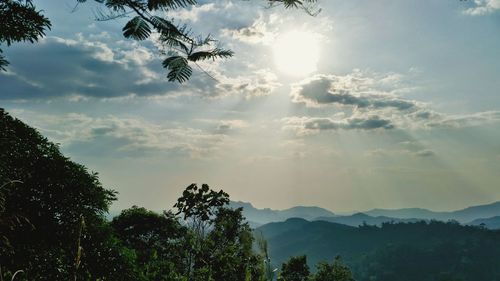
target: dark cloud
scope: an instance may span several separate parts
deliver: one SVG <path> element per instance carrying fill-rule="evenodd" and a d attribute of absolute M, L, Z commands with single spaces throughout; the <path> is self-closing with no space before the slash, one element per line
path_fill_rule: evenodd
<path fill-rule="evenodd" d="M 435 152 L 431 150 L 425 149 L 427 150 L 423 150 L 415 152 L 415 155 L 421 157 L 431 157 L 435 155 Z"/>
<path fill-rule="evenodd" d="M 10 48 L 8 54 L 12 64 L 8 74 L 0 73 L 1 92 L 0 99 L 42 99 L 76 95 L 100 98 L 104 98 L 128 96 L 132 94 L 140 96 L 166 95 L 178 90 L 179 85 L 167 82 L 163 75 L 166 71 L 161 68 L 159 60 L 143 61 L 141 65 L 136 65 L 142 60 L 140 56 L 134 58 L 130 54 L 126 57 L 102 43 L 88 42 L 81 38 L 77 41 L 51 37 L 46 39 L 35 45 L 22 44 L 14 48 Z"/>
<path fill-rule="evenodd" d="M 373 108 L 377 109 L 390 108 L 394 108 L 398 110 L 408 110 L 418 107 L 415 101 L 401 99 L 393 95 L 385 93 L 377 88 L 377 84 L 382 82 L 375 81 L 372 79 L 364 79 L 348 76 L 322 75 L 318 75 L 294 86 L 292 97 L 295 102 L 303 102 L 309 105 L 321 105 L 334 104 L 352 106 L 359 108 Z"/>
<path fill-rule="evenodd" d="M 387 129 L 392 129 L 395 127 L 390 120 L 384 119 L 377 116 L 368 116 L 364 117 L 354 117 L 342 119 L 323 118 L 305 117 L 293 117 L 284 119 L 286 128 L 294 130 L 299 135 L 303 135 L 319 131 L 336 130 L 364 130 Z"/>

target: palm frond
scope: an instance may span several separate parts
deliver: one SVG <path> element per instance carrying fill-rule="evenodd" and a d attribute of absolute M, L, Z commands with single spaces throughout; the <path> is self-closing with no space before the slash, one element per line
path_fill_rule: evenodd
<path fill-rule="evenodd" d="M 180 84 L 188 80 L 192 74 L 192 69 L 189 65 L 187 59 L 181 56 L 173 56 L 168 58 L 163 61 L 163 67 L 170 71 L 167 75 L 168 81 L 178 81 Z"/>
<path fill-rule="evenodd" d="M 143 40 L 147 38 L 148 38 L 151 33 L 151 30 L 147 22 L 139 16 L 136 16 L 125 25 L 123 29 L 123 35 L 127 38 L 132 38 L 138 40 Z"/>

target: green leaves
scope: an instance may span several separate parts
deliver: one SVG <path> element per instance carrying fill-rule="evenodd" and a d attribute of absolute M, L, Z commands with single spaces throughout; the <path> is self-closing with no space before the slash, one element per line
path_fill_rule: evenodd
<path fill-rule="evenodd" d="M 125 25 L 123 29 L 123 35 L 127 38 L 132 38 L 136 40 L 143 40 L 149 37 L 151 33 L 151 30 L 148 24 L 144 19 L 139 16 L 136 16 Z"/>
<path fill-rule="evenodd" d="M 181 56 L 173 56 L 168 58 L 163 61 L 163 67 L 170 71 L 167 75 L 168 81 L 178 81 L 180 84 L 188 80 L 192 74 L 192 68 L 188 64 L 187 59 Z"/>
<path fill-rule="evenodd" d="M 45 30 L 50 29 L 51 24 L 48 18 L 41 14 L 41 11 L 37 11 L 31 1 L 21 1 L 5 0 L 0 2 L 0 18 L 3 26 L 0 29 L 0 43 L 5 42 L 9 45 L 14 42 L 28 41 L 33 43 L 45 35 Z"/>
<path fill-rule="evenodd" d="M 46 29 L 50 29 L 51 24 L 48 18 L 41 14 L 41 11 L 37 11 L 31 1 L 24 1 L 4 0 L 0 2 L 0 20 L 2 24 L 0 30 L 0 44 L 5 42 L 8 46 L 15 42 L 27 41 L 33 43 L 44 36 Z M 0 71 L 6 71 L 6 67 L 9 63 L 2 54 L 2 50 L 0 48 Z"/>

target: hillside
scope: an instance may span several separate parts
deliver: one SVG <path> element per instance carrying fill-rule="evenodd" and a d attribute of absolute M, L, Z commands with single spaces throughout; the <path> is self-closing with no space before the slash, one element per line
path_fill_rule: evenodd
<path fill-rule="evenodd" d="M 366 280 L 367 276 L 381 274 L 381 264 L 388 268 L 393 267 L 394 276 L 404 276 L 409 271 L 423 271 L 417 274 L 422 279 L 413 279 L 409 278 L 403 280 L 436 280 L 427 278 L 438 274 L 437 270 L 453 272 L 456 268 L 460 268 L 460 274 L 467 274 L 465 280 L 496 280 L 491 276 L 500 277 L 500 268 L 493 264 L 495 260 L 500 260 L 500 232 L 468 226 L 463 226 L 455 223 L 427 222 L 385 224 L 381 227 L 369 226 L 355 227 L 323 221 L 315 221 L 311 222 L 301 219 L 291 219 L 284 222 L 267 224 L 257 229 L 267 240 L 269 244 L 269 251 L 273 262 L 278 265 L 287 260 L 290 256 L 307 255 L 310 267 L 322 260 L 331 261 L 335 256 L 340 255 L 352 266 L 359 280 Z M 479 270 L 478 266 L 489 269 L 484 278 L 473 279 L 468 275 Z M 398 264 L 398 260 L 412 260 L 412 264 Z M 390 277 L 386 276 L 385 279 L 374 279 L 389 281 Z M 390 259 L 393 264 L 386 264 Z"/>
<path fill-rule="evenodd" d="M 495 217 L 480 219 L 476 219 L 466 224 L 470 225 L 481 226 L 481 225 L 489 229 L 500 229 L 500 216 L 495 216 Z"/>

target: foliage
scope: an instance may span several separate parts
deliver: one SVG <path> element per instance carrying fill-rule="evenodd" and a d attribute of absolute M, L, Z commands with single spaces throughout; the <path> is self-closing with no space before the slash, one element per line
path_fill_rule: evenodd
<path fill-rule="evenodd" d="M 33 43 L 45 35 L 45 31 L 51 27 L 50 21 L 46 17 L 42 15 L 41 11 L 37 11 L 31 0 L 4 0 L 0 2 L 0 18 L 2 21 L 2 27 L 0 30 L 0 46 L 6 43 L 8 47 L 14 42 L 28 41 Z M 5 71 L 8 64 L 8 61 L 3 57 L 1 48 L 0 51 L 0 69 Z"/>
<path fill-rule="evenodd" d="M 340 256 L 337 256 L 332 264 L 325 262 L 320 262 L 317 266 L 317 271 L 310 280 L 312 281 L 354 281 L 352 273 L 349 267 L 343 264 L 342 260 L 341 260 Z"/>
<path fill-rule="evenodd" d="M 307 264 L 307 259 L 305 255 L 300 256 L 291 257 L 287 262 L 283 263 L 278 281 L 307 281 L 310 273 L 309 268 Z"/>
<path fill-rule="evenodd" d="M 116 199 L 116 192 L 104 189 L 99 182 L 96 173 L 89 173 L 85 167 L 75 163 L 62 155 L 57 146 L 48 141 L 35 130 L 8 115 L 4 110 L 0 108 L 0 182 L 4 183 L 14 180 L 22 180 L 23 184 L 15 184 L 1 190 L 4 203 L 1 221 L 6 222 L 5 218 L 20 217 L 25 218 L 25 223 L 18 223 L 6 231 L 2 230 L 2 234 L 9 243 L 10 249 L 2 246 L 0 262 L 7 270 L 14 271 L 22 268 L 30 279 L 43 280 L 54 280 L 69 279 L 75 272 L 74 260 L 80 222 L 80 218 L 84 217 L 87 224 L 81 243 L 83 259 L 78 274 L 82 276 L 93 275 L 97 277 L 112 274 L 122 274 L 128 272 L 122 268 L 113 269 L 114 263 L 108 259 L 120 259 L 118 246 L 110 240 L 112 233 L 108 231 L 103 216 L 111 202 Z"/>
<path fill-rule="evenodd" d="M 213 190 L 211 190 L 207 184 L 203 184 L 200 189 L 196 184 L 190 184 L 183 192 L 182 197 L 179 198 L 174 206 L 178 211 L 176 215 L 182 214 L 183 219 L 187 221 L 191 224 L 191 229 L 194 230 L 196 234 L 203 236 L 211 218 L 215 215 L 218 210 L 229 203 L 229 195 L 222 190 L 217 192 Z"/>
<path fill-rule="evenodd" d="M 146 280 L 157 280 L 162 278 L 162 276 L 169 276 L 173 272 L 182 272 L 183 266 L 181 262 L 184 258 L 183 254 L 184 248 L 183 240 L 186 235 L 187 231 L 186 227 L 181 225 L 171 212 L 165 212 L 161 215 L 133 205 L 133 207 L 122 211 L 120 215 L 116 217 L 111 221 L 111 225 L 117 236 L 125 247 L 133 251 L 135 255 L 135 261 L 142 277 Z"/>
<path fill-rule="evenodd" d="M 307 254 L 309 266 L 316 264 L 325 259 L 332 259 L 337 255 L 341 255 L 346 264 L 351 268 L 354 278 L 361 281 L 370 280 L 380 280 L 389 281 L 402 280 L 402 275 L 406 281 L 439 281 L 443 279 L 470 281 L 481 281 L 500 280 L 500 268 L 497 261 L 500 260 L 500 231 L 492 231 L 480 227 L 464 226 L 454 222 L 425 221 L 412 223 L 385 223 L 381 227 L 373 226 L 354 227 L 321 221 L 308 222 L 304 220 L 293 219 L 286 222 L 269 224 L 259 228 L 268 240 L 270 246 L 269 253 L 278 264 L 287 260 L 289 256 L 300 254 Z"/>

